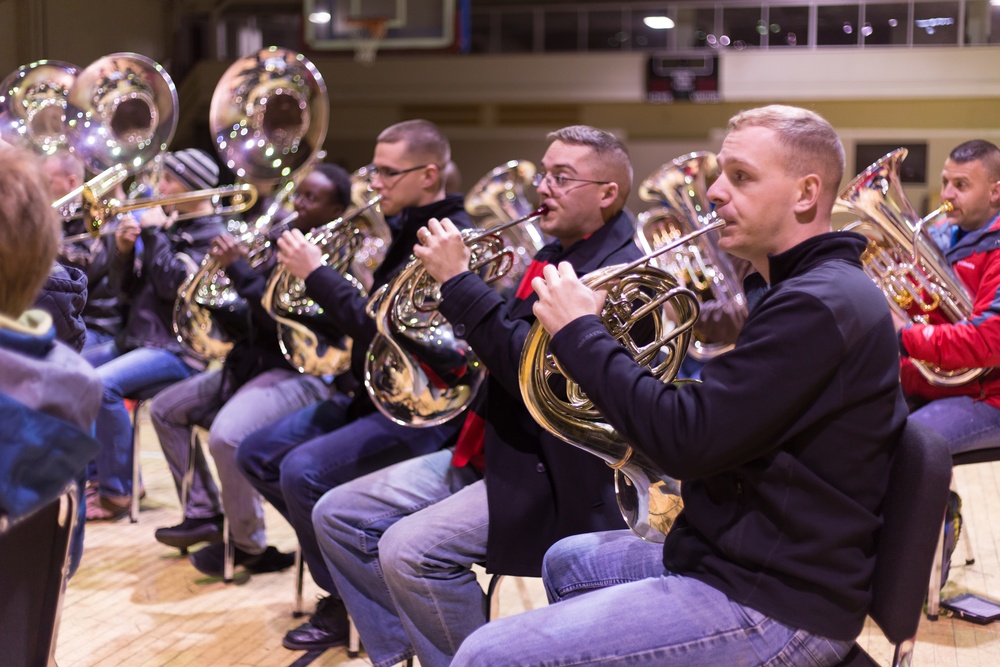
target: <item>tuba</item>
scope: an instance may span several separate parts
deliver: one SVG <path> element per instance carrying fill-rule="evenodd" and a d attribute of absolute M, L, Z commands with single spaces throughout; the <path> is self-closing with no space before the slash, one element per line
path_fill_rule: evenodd
<path fill-rule="evenodd" d="M 135 53 L 114 53 L 96 60 L 78 74 L 69 92 L 65 114 L 67 142 L 86 167 L 97 175 L 79 189 L 53 203 L 53 207 L 69 215 L 68 209 L 73 207 L 81 197 L 84 201 L 83 212 L 88 232 L 96 238 L 106 218 L 116 212 L 109 209 L 105 200 L 108 194 L 128 177 L 137 173 L 166 149 L 176 129 L 178 101 L 175 85 L 167 72 L 158 64 L 146 57 Z"/>
<path fill-rule="evenodd" d="M 526 193 L 536 172 L 536 166 L 528 160 L 512 160 L 495 168 L 481 178 L 465 197 L 464 208 L 477 222 L 476 226 L 483 230 L 518 219 L 524 218 L 536 208 Z M 528 218 L 524 223 L 506 228 L 504 234 L 513 253 L 511 269 L 495 285 L 502 294 L 513 291 L 530 264 L 535 254 L 546 242 L 537 222 Z"/>
<path fill-rule="evenodd" d="M 301 372 L 319 376 L 336 375 L 350 368 L 351 340 L 345 337 L 333 341 L 316 332 L 324 315 L 322 308 L 306 295 L 304 282 L 289 273 L 279 264 L 269 279 L 262 301 L 263 308 L 276 320 L 280 347 L 288 362 Z M 359 263 L 380 261 L 381 255 L 378 250 L 388 245 L 389 231 L 378 208 L 379 196 L 375 195 L 340 218 L 309 232 L 305 238 L 322 249 L 324 264 L 339 272 L 357 288 L 360 294 L 367 295 L 366 285 L 354 273 L 361 273 L 352 268 Z M 354 172 L 353 179 L 364 178 L 364 173 Z M 352 195 L 362 189 L 352 189 Z"/>
<path fill-rule="evenodd" d="M 215 88 L 210 109 L 210 125 L 220 157 L 240 178 L 250 178 L 257 182 L 282 182 L 266 212 L 251 223 L 235 220 L 230 229 L 247 252 L 247 260 L 251 268 L 257 268 L 270 260 L 275 252 L 272 233 L 291 194 L 312 165 L 323 156 L 322 145 L 326 135 L 329 101 L 323 78 L 313 64 L 303 56 L 289 50 L 272 47 L 237 61 L 227 69 Z M 248 305 L 237 293 L 224 269 L 214 257 L 206 255 L 198 269 L 186 279 L 179 289 L 173 313 L 173 331 L 183 346 L 203 359 L 223 359 L 233 346 L 233 334 L 220 325 L 221 314 L 230 322 L 246 321 Z M 294 219 L 294 214 L 279 221 L 286 228 Z"/>
<path fill-rule="evenodd" d="M 485 378 L 485 367 L 465 341 L 456 337 L 452 327 L 439 313 L 440 285 L 428 274 L 419 260 L 412 256 L 408 264 L 369 300 L 368 312 L 375 320 L 378 331 L 365 358 L 365 385 L 375 405 L 387 418 L 401 425 L 420 427 L 434 426 L 452 419 L 467 408 Z M 514 266 L 514 250 L 507 246 L 503 233 L 513 227 L 530 222 L 545 214 L 547 208 L 543 206 L 525 216 L 483 231 L 462 230 L 471 254 L 469 270 L 479 273 L 485 282 L 493 283 L 504 278 Z"/>
<path fill-rule="evenodd" d="M 841 192 L 837 201 L 837 211 L 850 213 L 862 218 L 842 228 L 863 234 L 868 240 L 868 245 L 862 256 L 864 270 L 880 288 L 894 311 L 906 320 L 921 323 L 947 322 L 952 323 L 967 321 L 972 316 L 972 300 L 945 257 L 924 226 L 940 214 L 952 209 L 949 201 L 923 219 L 918 216 L 904 194 L 899 176 L 900 165 L 907 155 L 907 148 L 898 148 L 879 159 L 849 183 Z M 913 358 L 913 365 L 929 383 L 939 386 L 958 386 L 978 378 L 987 369 L 964 369 L 946 370 Z"/>
<path fill-rule="evenodd" d="M 0 85 L 0 139 L 15 145 L 27 145 L 47 155 L 68 146 L 66 131 L 66 110 L 69 93 L 80 71 L 77 66 L 57 60 L 43 60 L 22 66 L 7 76 Z"/>
<path fill-rule="evenodd" d="M 520 361 L 519 380 L 523 399 L 532 417 L 553 435 L 600 458 L 615 470 L 615 486 L 619 507 L 629 527 L 644 540 L 662 542 L 682 507 L 679 482 L 665 475 L 643 453 L 632 448 L 606 421 L 578 386 L 564 374 L 549 349 L 551 338 L 539 322 L 535 322 L 528 334 Z M 674 380 L 689 345 L 700 308 L 697 295 L 686 287 L 670 272 L 651 264 L 652 260 L 689 243 L 725 224 L 723 220 L 714 220 L 628 264 L 606 267 L 583 277 L 584 284 L 595 290 L 608 290 L 600 316 L 605 327 L 630 353 L 637 363 L 645 367 L 662 382 L 668 383 Z M 637 326 L 652 329 L 652 340 L 638 341 L 632 332 Z M 668 304 L 674 319 L 667 318 Z"/>
<path fill-rule="evenodd" d="M 639 188 L 640 199 L 661 204 L 637 217 L 636 244 L 648 253 L 694 230 L 701 229 L 717 218 L 707 197 L 707 189 L 719 172 L 716 154 L 708 152 L 695 152 L 681 156 L 659 168 L 642 182 Z M 656 265 L 672 274 L 678 283 L 695 292 L 702 303 L 713 300 L 746 304 L 737 274 L 729 257 L 719 249 L 714 236 L 703 235 L 682 246 L 677 246 L 671 254 L 656 259 Z M 728 351 L 733 345 L 705 342 L 695 334 L 688 352 L 696 361 L 706 361 Z"/>

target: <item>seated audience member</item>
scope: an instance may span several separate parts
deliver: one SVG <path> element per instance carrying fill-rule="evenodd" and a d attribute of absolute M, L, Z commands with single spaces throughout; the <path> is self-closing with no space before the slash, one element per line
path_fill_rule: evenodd
<path fill-rule="evenodd" d="M 280 350 L 275 322 L 261 306 L 261 298 L 277 260 L 273 254 L 266 263 L 252 269 L 246 260 L 247 248 L 227 233 L 214 241 L 210 253 L 225 270 L 238 294 L 246 300 L 249 313 L 248 328 L 239 333 L 221 369 L 206 371 L 174 384 L 155 396 L 149 411 L 178 490 L 186 468 L 192 429 L 196 424 L 209 427 L 208 442 L 222 488 L 222 500 L 200 447 L 195 450 L 195 465 L 183 521 L 178 525 L 156 529 L 155 537 L 162 544 L 185 549 L 201 542 L 222 541 L 223 506 L 228 517 L 236 564 L 255 572 L 279 570 L 294 564 L 294 557 L 267 546 L 261 497 L 236 467 L 236 448 L 247 434 L 289 413 L 327 398 L 330 390 L 321 378 L 300 373 L 290 365 Z M 350 203 L 350 177 L 341 167 L 320 163 L 301 181 L 294 195 L 295 213 L 294 228 L 305 233 L 340 216 Z M 223 573 L 224 556 L 222 543 L 207 547 L 191 556 L 201 572 Z M 273 244 L 283 230 L 279 223 L 268 234 Z"/>
<path fill-rule="evenodd" d="M 131 215 L 124 217 L 117 228 L 109 273 L 110 286 L 129 300 L 128 318 L 116 339 L 87 349 L 84 356 L 97 370 L 104 386 L 104 395 L 96 426 L 96 436 L 102 448 L 95 462 L 97 484 L 87 498 L 87 518 L 94 520 L 115 520 L 128 512 L 132 493 L 141 493 L 140 489 L 132 489 L 132 426 L 123 399 L 149 387 L 186 378 L 203 368 L 204 363 L 187 354 L 172 332 L 172 314 L 178 288 L 187 276 L 201 261 L 213 238 L 225 231 L 222 217 L 216 214 L 210 199 L 167 206 L 169 213 L 160 207 L 148 208 L 137 222 Z M 159 195 L 167 196 L 217 186 L 218 166 L 207 153 L 196 148 L 166 154 L 159 189 Z"/>
<path fill-rule="evenodd" d="M 57 340 L 51 317 L 41 310 L 28 310 L 47 278 L 61 239 L 58 220 L 51 206 L 51 199 L 36 158 L 28 152 L 4 145 L 0 149 L 0 286 L 0 418 L 5 426 L 0 451 L 0 516 L 14 521 L 54 500 L 65 485 L 77 478 L 82 497 L 85 466 L 99 449 L 91 434 L 100 403 L 101 385 L 96 373 L 79 355 Z M 77 526 L 71 549 L 71 571 L 75 570 L 82 552 L 82 520 Z"/>
<path fill-rule="evenodd" d="M 870 586 L 892 453 L 908 415 L 897 372 L 897 342 L 887 302 L 860 266 L 866 239 L 850 232 L 831 232 L 831 213 L 844 169 L 844 151 L 834 129 L 813 111 L 770 105 L 733 116 L 719 156 L 722 174 L 707 193 L 723 220 L 720 248 L 750 261 L 756 270 L 744 283 L 750 311 L 734 350 L 704 365 L 701 384 L 666 385 L 639 366 L 594 315 L 604 297 L 585 287 L 568 264 L 547 267 L 533 285 L 539 297 L 534 314 L 551 335 L 551 352 L 621 436 L 682 485 L 684 507 L 661 548 L 615 532 L 567 538 L 550 549 L 545 562 L 546 584 L 554 605 L 489 623 L 465 640 L 453 665 L 621 664 L 632 661 L 666 666 L 807 664 L 822 667 L 839 663 L 862 629 L 871 600 Z"/>
<path fill-rule="evenodd" d="M 70 265 L 64 265 L 57 261 L 53 261 L 49 274 L 34 304 L 35 308 L 42 310 L 49 314 L 56 331 L 56 337 L 78 352 L 84 349 L 87 337 L 87 329 L 83 315 L 88 295 L 88 287 L 87 276 L 79 269 Z"/>
<path fill-rule="evenodd" d="M 603 461 L 550 435 L 533 420 L 522 400 L 517 377 L 521 351 L 533 321 L 531 279 L 550 263 L 567 262 L 582 273 L 637 259 L 641 253 L 633 241 L 633 222 L 623 207 L 632 183 L 632 167 L 626 148 L 612 133 L 586 126 L 570 126 L 552 133 L 536 179 L 540 202 L 548 209 L 538 222 L 543 233 L 556 240 L 539 250 L 515 294 L 506 300 L 469 269 L 470 253 L 457 229 L 447 221 L 431 220 L 414 251 L 432 277 L 441 282 L 441 312 L 464 337 L 490 372 L 453 452 L 445 450 L 391 466 L 329 491 L 317 504 L 312 518 L 332 576 L 374 665 L 391 665 L 415 654 L 423 666 L 447 665 L 464 638 L 486 622 L 484 594 L 471 567 L 484 562 L 488 572 L 539 577 L 544 551 L 555 541 L 568 535 L 622 526 L 623 521 L 614 498 L 612 473 Z"/>
<path fill-rule="evenodd" d="M 320 248 L 306 241 L 299 230 L 291 230 L 279 239 L 279 258 L 292 274 L 304 280 L 306 294 L 317 302 L 341 332 L 353 340 L 350 371 L 344 375 L 358 383 L 353 395 L 338 393 L 322 403 L 299 410 L 251 434 L 239 446 L 236 460 L 251 482 L 294 527 L 305 560 L 316 583 L 330 595 L 321 600 L 309 622 L 288 632 L 282 643 L 288 649 L 316 649 L 347 643 L 348 627 L 346 612 L 320 554 L 311 520 L 313 505 L 330 488 L 393 463 L 437 450 L 454 437 L 460 425 L 456 419 L 437 427 L 416 429 L 393 422 L 376 409 L 362 384 L 367 350 L 376 333 L 376 324 L 366 311 L 368 301 L 347 278 L 323 264 Z M 424 120 L 409 120 L 391 126 L 378 135 L 374 152 L 372 188 L 381 196 L 380 207 L 393 234 L 385 258 L 373 276 L 372 294 L 391 279 L 407 263 L 416 239 L 416 232 L 432 218 L 450 217 L 466 228 L 470 223 L 460 195 L 446 195 L 442 172 L 450 157 L 449 141 L 434 124 Z"/>

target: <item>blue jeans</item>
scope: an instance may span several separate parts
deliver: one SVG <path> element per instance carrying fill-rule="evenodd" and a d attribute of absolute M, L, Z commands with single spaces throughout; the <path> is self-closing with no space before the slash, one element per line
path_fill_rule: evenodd
<path fill-rule="evenodd" d="M 351 397 L 338 394 L 326 401 L 296 411 L 247 436 L 237 448 L 237 464 L 253 485 L 289 522 L 295 530 L 303 556 L 317 585 L 332 594 L 337 592 L 317 544 L 312 522 L 312 509 L 321 496 L 334 487 L 394 463 L 438 450 L 457 434 L 462 419 L 434 428 L 415 428 L 397 425 L 376 411 L 351 421 L 346 414 Z"/>
<path fill-rule="evenodd" d="M 114 336 L 110 334 L 94 329 L 88 327 L 86 333 L 86 338 L 84 346 L 84 351 L 88 350 L 91 348 L 110 342 L 114 340 Z"/>
<path fill-rule="evenodd" d="M 337 588 L 357 628 L 372 663 L 377 667 L 392 665 L 412 656 L 414 645 L 422 665 L 446 664 L 463 638 L 485 622 L 484 597 L 470 566 L 485 557 L 487 511 L 484 482 L 472 466 L 457 468 L 451 465 L 452 451 L 444 450 L 393 465 L 328 491 L 314 507 L 313 518 L 317 539 Z M 446 561 L 464 557 L 465 562 L 447 569 L 446 581 L 432 582 L 422 577 L 421 561 L 441 554 Z M 433 555 L 427 554 L 434 546 L 441 550 Z M 447 588 L 447 595 L 437 594 L 442 587 Z M 392 575 L 392 593 L 387 580 Z M 443 652 L 434 647 L 448 646 Z"/>
<path fill-rule="evenodd" d="M 544 571 L 548 591 L 568 598 L 547 607 L 494 621 L 472 634 L 462 645 L 452 664 L 457 667 L 468 665 L 512 666 L 611 665 L 654 664 L 661 667 L 714 667 L 720 665 L 739 667 L 824 667 L 838 663 L 851 648 L 853 641 L 834 641 L 783 625 L 748 607 L 736 603 L 717 590 L 694 579 L 666 572 L 661 562 L 662 546 L 642 542 L 625 530 L 569 537 L 554 545 L 546 555 Z"/>
<path fill-rule="evenodd" d="M 138 348 L 124 353 L 113 340 L 85 350 L 83 357 L 95 367 L 104 387 L 103 401 L 96 421 L 95 435 L 102 448 L 95 460 L 96 479 L 99 483 L 101 495 L 111 497 L 130 497 L 132 492 L 132 468 L 133 460 L 132 427 L 129 414 L 122 400 L 152 386 L 165 382 L 182 380 L 196 372 L 173 352 L 155 348 Z"/>
<path fill-rule="evenodd" d="M 224 506 L 233 544 L 247 553 L 260 554 L 267 547 L 263 509 L 260 496 L 237 467 L 235 458 L 238 445 L 250 433 L 302 407 L 317 403 L 329 396 L 329 389 L 319 378 L 282 368 L 272 368 L 257 375 L 244 384 L 222 403 L 223 370 L 211 370 L 192 376 L 165 389 L 157 395 L 150 405 L 150 415 L 179 494 L 183 475 L 188 465 L 191 433 L 195 424 L 209 428 L 208 443 L 222 489 L 221 498 L 201 447 L 196 448 L 192 479 L 184 514 L 186 518 L 209 518 L 220 514 Z"/>
<path fill-rule="evenodd" d="M 953 455 L 958 453 L 997 446 L 1000 441 L 1000 409 L 968 396 L 958 396 L 934 400 L 912 412 L 911 418 L 943 435 L 946 440 Z"/>

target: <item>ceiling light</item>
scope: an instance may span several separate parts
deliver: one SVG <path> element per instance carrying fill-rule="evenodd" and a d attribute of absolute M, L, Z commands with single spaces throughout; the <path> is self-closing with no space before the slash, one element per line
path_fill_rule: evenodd
<path fill-rule="evenodd" d="M 322 24 L 329 23 L 332 17 L 330 13 L 325 11 L 318 11 L 310 14 L 309 17 L 309 22 L 317 24 Z"/>
<path fill-rule="evenodd" d="M 668 30 L 674 28 L 675 24 L 671 18 L 664 16 L 648 16 L 643 19 L 644 24 L 651 29 L 662 30 Z"/>

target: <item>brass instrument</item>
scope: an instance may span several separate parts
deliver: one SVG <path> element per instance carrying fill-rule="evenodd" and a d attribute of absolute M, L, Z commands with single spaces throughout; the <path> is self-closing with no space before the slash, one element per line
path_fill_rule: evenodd
<path fill-rule="evenodd" d="M 262 301 L 263 308 L 277 321 L 279 344 L 290 364 L 301 372 L 319 376 L 340 374 L 350 368 L 351 340 L 345 336 L 335 341 L 316 333 L 318 320 L 324 316 L 322 308 L 306 295 L 304 282 L 290 274 L 280 263 L 269 279 Z M 355 208 L 336 220 L 310 231 L 304 238 L 323 249 L 323 263 L 344 275 L 363 296 L 367 294 L 365 285 L 350 272 L 359 251 L 364 247 L 367 238 L 385 233 L 378 225 L 385 224 L 376 208 L 381 196 L 376 195 L 363 205 Z"/>
<path fill-rule="evenodd" d="M 847 225 L 843 229 L 857 232 L 869 238 L 868 246 L 862 256 L 864 270 L 880 288 L 894 311 L 906 320 L 921 323 L 932 323 L 932 316 L 952 324 L 970 320 L 973 311 L 972 299 L 952 269 L 945 256 L 924 227 L 927 222 L 952 208 L 949 201 L 921 220 L 904 194 L 899 175 L 901 163 L 907 155 L 907 148 L 898 148 L 879 159 L 848 184 L 840 193 L 835 210 L 861 216 L 860 220 Z M 979 368 L 947 370 L 913 358 L 912 363 L 929 383 L 939 386 L 957 386 L 975 380 L 987 370 Z"/>
<path fill-rule="evenodd" d="M 640 214 L 637 220 L 636 243 L 647 253 L 688 233 L 712 223 L 717 218 L 707 196 L 708 186 L 718 177 L 719 169 L 715 153 L 695 152 L 681 156 L 659 168 L 644 180 L 639 187 L 640 199 L 662 204 Z M 713 235 L 697 236 L 691 243 L 676 247 L 672 254 L 658 257 L 656 265 L 672 274 L 678 282 L 695 292 L 702 303 L 712 300 L 746 304 L 738 276 L 729 257 L 719 249 Z M 733 345 L 703 341 L 695 333 L 688 354 L 697 361 L 706 361 L 728 351 Z"/>
<path fill-rule="evenodd" d="M 643 539 L 661 543 L 682 507 L 679 482 L 665 475 L 640 451 L 634 449 L 608 424 L 577 384 L 565 375 L 548 348 L 551 338 L 538 321 L 529 332 L 521 357 L 519 379 L 522 396 L 531 415 L 541 426 L 557 437 L 603 459 L 615 472 L 616 493 L 620 509 L 630 528 Z M 608 290 L 600 316 L 605 327 L 629 352 L 637 363 L 645 367 L 662 382 L 668 383 L 674 380 L 689 344 L 700 307 L 697 296 L 678 281 L 670 272 L 652 265 L 652 260 L 725 225 L 723 220 L 717 219 L 628 264 L 606 267 L 583 277 L 584 284 L 595 290 Z M 651 325 L 653 337 L 649 342 L 638 342 L 632 335 L 633 327 Z M 675 320 L 666 318 L 668 304 Z M 563 386 L 565 395 L 556 389 Z"/>
<path fill-rule="evenodd" d="M 485 377 L 483 365 L 466 342 L 455 336 L 452 327 L 439 313 L 440 285 L 428 274 L 419 260 L 412 258 L 407 265 L 371 298 L 367 312 L 375 319 L 378 330 L 365 358 L 365 385 L 377 408 L 387 417 L 398 424 L 419 427 L 429 427 L 448 421 L 466 409 Z M 514 251 L 507 246 L 502 233 L 515 226 L 528 223 L 545 214 L 548 209 L 542 206 L 525 216 L 483 231 L 462 230 L 471 254 L 469 270 L 478 272 L 488 284 L 504 277 L 514 265 Z"/>
<path fill-rule="evenodd" d="M 96 176 L 78 189 L 53 203 L 53 207 L 62 212 L 64 219 L 78 215 L 74 209 L 82 195 L 85 201 L 84 214 L 87 228 L 93 238 L 98 236 L 102 225 L 112 213 L 100 204 L 115 187 L 140 170 L 167 147 L 176 129 L 178 100 L 175 86 L 167 72 L 158 64 L 144 56 L 132 53 L 115 53 L 98 59 L 79 73 L 69 91 L 65 113 L 67 140 L 73 151 Z"/>
<path fill-rule="evenodd" d="M 510 160 L 487 173 L 468 192 L 464 201 L 465 210 L 475 219 L 477 228 L 488 229 L 526 216 L 537 207 L 529 198 L 527 191 L 537 170 L 532 162 L 524 160 Z M 516 289 L 535 254 L 545 243 L 545 238 L 539 226 L 532 218 L 521 224 L 507 227 L 504 234 L 513 253 L 511 269 L 495 285 L 499 292 L 505 294 Z"/>
<path fill-rule="evenodd" d="M 275 252 L 274 225 L 282 208 L 313 165 L 326 154 L 317 148 L 325 141 L 329 101 L 322 76 L 309 60 L 290 50 L 273 47 L 234 62 L 222 76 L 213 94 L 210 115 L 210 124 L 219 155 L 236 174 L 261 183 L 283 181 L 267 211 L 253 222 L 234 221 L 230 230 L 247 250 L 247 262 L 254 269 L 269 261 Z M 180 287 L 173 314 L 173 330 L 179 341 L 188 349 L 202 358 L 223 359 L 232 347 L 231 334 L 218 325 L 212 314 L 228 313 L 231 320 L 239 319 L 232 314 L 246 311 L 246 301 L 236 293 L 224 268 L 209 254 Z M 286 230 L 297 215 L 293 213 L 280 222 Z"/>
<path fill-rule="evenodd" d="M 41 60 L 20 67 L 5 78 L 0 85 L 0 139 L 15 145 L 28 146 L 48 155 L 68 146 L 65 121 L 67 98 L 80 70 L 77 66 L 59 60 Z"/>

